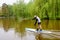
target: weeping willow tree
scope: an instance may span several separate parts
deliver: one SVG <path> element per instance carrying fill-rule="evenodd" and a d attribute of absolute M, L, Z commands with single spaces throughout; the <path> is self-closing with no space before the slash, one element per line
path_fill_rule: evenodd
<path fill-rule="evenodd" d="M 11 10 L 13 11 L 9 11 L 13 13 L 11 14 L 13 14 L 17 17 L 15 18 L 21 18 L 19 17 L 25 18 L 29 18 L 35 16 L 33 15 L 37 15 L 42 19 L 60 19 L 60 0 L 30 0 L 30 2 L 28 4 L 24 3 L 24 0 L 19 0 L 19 2 L 14 4 L 14 5 L 11 6 Z"/>
<path fill-rule="evenodd" d="M 2 8 L 0 6 L 0 16 L 3 15 L 2 12 Z"/>
<path fill-rule="evenodd" d="M 59 10 L 60 9 L 59 6 L 60 2 L 59 4 L 60 1 L 58 0 L 34 0 L 34 4 L 35 8 L 34 8 L 35 10 L 35 14 L 39 16 L 44 19 L 44 18 L 47 19 L 45 18 L 50 19 L 59 19 L 60 18 L 59 15 L 60 15 Z"/>
<path fill-rule="evenodd" d="M 52 19 L 56 19 L 60 18 L 59 15 L 60 15 L 59 11 L 60 7 L 59 9 L 60 4 L 59 6 L 60 2 L 59 4 L 60 1 L 58 0 L 49 0 L 49 4 L 48 2 L 49 6 L 49 9 L 48 7 L 49 11 L 48 10 L 49 14 L 49 18 Z"/>
<path fill-rule="evenodd" d="M 9 9 L 7 4 L 3 3 L 2 8 L 2 10 L 3 16 L 8 17 L 9 17 Z"/>
<path fill-rule="evenodd" d="M 45 0 L 34 0 L 33 7 L 32 5 L 34 12 L 33 10 L 34 13 L 32 14 L 37 15 L 42 18 L 49 18 L 48 13 L 48 1 L 47 0 L 43 1 Z"/>
<path fill-rule="evenodd" d="M 20 17 L 25 18 L 27 17 L 26 9 L 26 6 L 24 2 L 24 0 L 20 0 L 18 4 L 15 4 L 12 6 L 13 12 L 17 19 L 22 18 Z"/>

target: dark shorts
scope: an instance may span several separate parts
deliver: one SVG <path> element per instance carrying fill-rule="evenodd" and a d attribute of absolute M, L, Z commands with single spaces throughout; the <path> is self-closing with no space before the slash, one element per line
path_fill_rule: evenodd
<path fill-rule="evenodd" d="M 38 22 L 38 25 L 42 24 L 40 23 L 42 22 Z"/>

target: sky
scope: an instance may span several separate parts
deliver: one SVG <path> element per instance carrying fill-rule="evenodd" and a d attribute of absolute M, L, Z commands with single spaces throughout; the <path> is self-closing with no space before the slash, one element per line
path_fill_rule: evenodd
<path fill-rule="evenodd" d="M 17 0 L 0 0 L 0 5 L 1 7 L 3 3 L 9 4 L 12 5 L 13 3 L 17 3 Z M 26 0 L 23 2 L 27 3 L 31 0 Z"/>

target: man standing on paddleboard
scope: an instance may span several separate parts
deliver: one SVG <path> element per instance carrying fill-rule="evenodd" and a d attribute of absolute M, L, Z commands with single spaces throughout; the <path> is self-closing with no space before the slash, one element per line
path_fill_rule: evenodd
<path fill-rule="evenodd" d="M 38 23 L 37 32 L 40 28 L 40 32 L 41 30 L 42 32 L 41 21 L 39 17 L 35 15 L 33 19 L 34 20 L 36 20 L 34 25 L 36 25 L 36 23 Z"/>

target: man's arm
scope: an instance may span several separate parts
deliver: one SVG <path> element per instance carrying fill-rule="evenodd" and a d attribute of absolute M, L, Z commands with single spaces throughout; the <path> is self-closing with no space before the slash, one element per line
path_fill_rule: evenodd
<path fill-rule="evenodd" d="M 36 21 L 34 25 L 36 25 L 37 21 L 37 18 Z"/>

